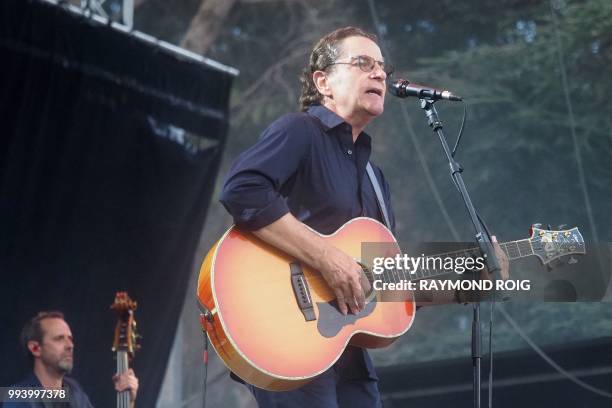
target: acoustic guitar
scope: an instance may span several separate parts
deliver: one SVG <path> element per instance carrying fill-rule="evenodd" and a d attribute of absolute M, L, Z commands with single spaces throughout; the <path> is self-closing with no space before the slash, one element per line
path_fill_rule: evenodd
<path fill-rule="evenodd" d="M 126 292 L 117 292 L 114 302 L 110 308 L 117 313 L 117 322 L 116 324 L 112 351 L 116 353 L 117 374 L 121 374 L 129 370 L 129 363 L 133 360 L 135 353 L 141 346 L 136 342 L 139 337 L 136 330 L 136 322 L 134 318 L 134 312 L 137 307 L 137 302 L 132 300 Z M 117 392 L 117 408 L 130 408 L 130 394 L 129 390 Z"/>
<path fill-rule="evenodd" d="M 335 300 L 335 296 L 320 273 L 258 239 L 250 233 L 241 231 L 234 226 L 211 248 L 200 269 L 197 293 L 200 306 L 206 317 L 202 324 L 215 350 L 228 368 L 245 381 L 258 387 L 275 391 L 295 389 L 332 367 L 348 344 L 369 348 L 386 347 L 409 329 L 415 316 L 415 303 L 409 291 L 372 290 L 366 294 L 366 307 L 358 314 L 341 315 Z M 531 238 L 499 244 L 510 260 L 536 255 L 545 264 L 564 255 L 584 253 L 584 241 L 578 229 L 555 231 L 533 228 Z M 373 219 L 361 217 L 349 221 L 331 235 L 322 237 L 361 263 L 362 243 L 383 243 L 387 257 L 399 254 L 400 250 L 393 235 L 384 225 Z M 362 279 L 394 281 L 398 273 L 375 275 L 364 261 Z M 415 273 L 414 280 L 434 276 L 429 270 L 427 276 Z M 471 250 L 476 257 L 479 253 L 475 248 Z"/>

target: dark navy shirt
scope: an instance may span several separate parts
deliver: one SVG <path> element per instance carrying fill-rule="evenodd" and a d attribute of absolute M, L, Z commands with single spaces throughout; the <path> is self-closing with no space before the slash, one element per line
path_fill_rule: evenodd
<path fill-rule="evenodd" d="M 383 222 L 378 206 L 375 193 L 365 170 L 371 151 L 371 138 L 363 131 L 353 144 L 351 126 L 333 112 L 322 106 L 313 106 L 307 112 L 288 114 L 275 121 L 265 130 L 256 144 L 242 153 L 233 164 L 225 182 L 220 200 L 232 216 L 236 225 L 244 230 L 256 230 L 270 224 L 289 212 L 306 225 L 323 234 L 330 234 L 351 219 L 360 216 L 367 216 Z M 380 169 L 372 165 L 384 195 L 391 223 L 391 230 L 395 229 L 395 220 L 390 203 L 389 187 Z"/>

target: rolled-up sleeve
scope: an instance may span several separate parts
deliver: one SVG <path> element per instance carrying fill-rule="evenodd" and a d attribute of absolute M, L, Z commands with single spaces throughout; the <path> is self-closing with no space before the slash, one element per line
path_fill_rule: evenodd
<path fill-rule="evenodd" d="M 285 199 L 281 194 L 281 188 L 296 172 L 301 164 L 309 157 L 311 150 L 313 123 L 305 114 L 292 114 L 284 116 L 273 123 L 264 131 L 256 144 L 242 153 L 234 162 L 225 181 L 221 195 L 220 201 L 232 216 L 236 225 L 244 230 L 256 230 L 270 224 L 289 212 Z"/>

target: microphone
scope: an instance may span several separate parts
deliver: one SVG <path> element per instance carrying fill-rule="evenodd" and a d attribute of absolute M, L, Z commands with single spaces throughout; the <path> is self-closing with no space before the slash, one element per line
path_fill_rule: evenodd
<path fill-rule="evenodd" d="M 440 100 L 440 99 L 452 101 L 462 101 L 461 97 L 453 94 L 447 90 L 441 90 L 422 85 L 416 84 L 404 79 L 399 79 L 388 84 L 388 89 L 391 94 L 400 98 L 412 97 L 416 97 L 420 99 Z"/>

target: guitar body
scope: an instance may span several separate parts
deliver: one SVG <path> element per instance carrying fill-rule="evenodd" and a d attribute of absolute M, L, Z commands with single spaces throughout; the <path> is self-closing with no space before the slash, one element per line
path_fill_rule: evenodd
<path fill-rule="evenodd" d="M 300 265 L 307 291 L 306 298 L 312 305 L 315 320 L 308 320 L 300 308 L 292 284 L 290 264 L 296 260 L 251 235 L 232 226 L 210 251 L 200 270 L 198 289 L 199 300 L 212 314 L 212 319 L 205 323 L 209 338 L 218 355 L 234 373 L 249 383 L 261 388 L 278 391 L 297 388 L 324 372 L 338 359 L 348 344 L 370 348 L 385 347 L 408 330 L 414 319 L 415 305 L 409 294 L 372 291 L 368 296 L 365 309 L 357 315 L 341 315 L 335 304 L 335 296 L 320 274 L 306 265 Z M 360 261 L 363 242 L 387 242 L 399 251 L 392 234 L 384 225 L 370 218 L 357 218 L 348 222 L 330 236 L 322 236 L 333 245 Z"/>

